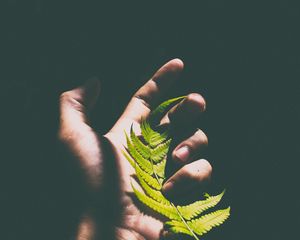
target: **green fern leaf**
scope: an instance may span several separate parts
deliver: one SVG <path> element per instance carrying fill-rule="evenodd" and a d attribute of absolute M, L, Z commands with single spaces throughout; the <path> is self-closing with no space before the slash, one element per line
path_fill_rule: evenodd
<path fill-rule="evenodd" d="M 167 226 L 170 231 L 174 233 L 180 233 L 187 234 L 191 236 L 193 236 L 193 234 L 191 232 L 186 226 L 183 222 L 175 221 L 177 220 L 171 220 L 173 221 L 169 221 L 165 222 L 165 226 Z"/>
<path fill-rule="evenodd" d="M 144 190 L 147 195 L 158 202 L 162 203 L 166 205 L 170 205 L 170 202 L 165 198 L 161 192 L 161 191 L 156 190 L 151 188 L 137 172 L 137 175 L 139 182 L 141 186 Z"/>
<path fill-rule="evenodd" d="M 230 207 L 228 207 L 228 208 L 216 211 L 205 215 L 197 219 L 190 221 L 192 222 L 187 222 L 193 231 L 199 235 L 203 235 L 203 234 L 208 232 L 209 231 L 214 227 L 218 226 L 221 224 L 229 217 L 230 213 Z"/>
<path fill-rule="evenodd" d="M 163 160 L 157 164 L 155 165 L 153 165 L 153 170 L 159 177 L 164 178 L 165 178 L 165 173 L 166 159 Z"/>
<path fill-rule="evenodd" d="M 175 227 L 170 227 L 169 230 L 174 233 L 178 233 L 185 234 L 189 235 L 193 237 L 193 235 L 190 230 L 185 227 L 182 227 L 179 226 Z"/>
<path fill-rule="evenodd" d="M 152 111 L 148 119 L 142 119 L 141 126 L 141 134 L 142 140 L 136 136 L 131 126 L 130 135 L 130 139 L 125 132 L 127 145 L 126 151 L 122 151 L 125 157 L 134 169 L 140 186 L 143 192 L 138 191 L 132 184 L 132 188 L 137 198 L 145 205 L 171 220 L 164 223 L 171 232 L 186 234 L 191 236 L 198 240 L 197 235 L 202 235 L 214 227 L 219 225 L 225 221 L 229 216 L 230 212 L 230 208 L 220 210 L 201 216 L 201 213 L 217 205 L 221 200 L 224 194 L 224 190 L 221 194 L 215 196 L 211 196 L 207 193 L 203 194 L 207 199 L 197 201 L 185 206 L 177 206 L 166 198 L 161 192 L 162 184 L 165 180 L 165 170 L 168 150 L 172 140 L 169 135 L 168 130 L 163 132 L 159 131 L 156 125 L 160 123 L 160 119 L 165 115 L 167 110 L 174 104 L 185 98 L 180 97 L 168 100 L 159 105 L 156 109 Z"/>
<path fill-rule="evenodd" d="M 133 158 L 138 164 L 142 169 L 151 175 L 153 173 L 153 169 L 151 163 L 147 159 L 143 158 L 141 154 L 135 149 L 127 135 L 126 133 L 127 146 L 128 150 L 128 151 Z"/>
<path fill-rule="evenodd" d="M 139 175 L 148 185 L 157 190 L 160 190 L 163 179 L 158 182 L 157 179 L 156 179 L 144 171 L 138 166 L 140 165 L 135 164 L 134 160 L 124 151 L 123 150 L 123 154 L 128 161 L 135 170 L 137 175 Z"/>
<path fill-rule="evenodd" d="M 155 163 L 159 162 L 165 158 L 168 152 L 171 141 L 171 139 L 170 139 L 159 145 L 151 151 L 151 160 Z"/>
<path fill-rule="evenodd" d="M 157 147 L 160 144 L 166 140 L 167 140 L 168 136 L 168 132 L 160 133 L 156 131 L 155 131 L 151 128 L 150 123 L 146 120 L 142 120 L 141 127 L 141 129 L 142 135 L 145 141 L 153 148 Z"/>
<path fill-rule="evenodd" d="M 185 98 L 187 96 L 183 96 L 179 97 L 167 100 L 162 103 L 151 112 L 150 118 L 150 122 L 154 125 L 160 124 L 159 123 L 160 121 L 162 117 L 163 117 L 170 106 L 173 105 L 178 102 Z"/>
<path fill-rule="evenodd" d="M 135 134 L 132 128 L 131 127 L 130 135 L 132 143 L 137 151 L 146 159 L 149 159 L 151 152 L 151 148 L 148 146 L 144 145 L 144 144 Z"/>
<path fill-rule="evenodd" d="M 122 152 L 124 156 L 133 168 L 135 168 L 136 171 L 136 165 L 138 167 L 135 163 L 135 161 L 131 158 L 133 157 L 129 156 L 129 154 L 127 152 L 123 151 Z"/>
<path fill-rule="evenodd" d="M 155 135 L 155 132 L 150 126 L 149 122 L 143 119 L 142 118 L 141 125 L 141 130 L 142 136 L 148 145 L 151 141 L 151 138 L 154 133 Z"/>
<path fill-rule="evenodd" d="M 151 208 L 157 212 L 169 218 L 169 219 L 180 220 L 180 218 L 177 213 L 175 209 L 172 206 L 163 204 L 154 200 L 146 195 L 140 192 L 132 185 L 133 190 L 138 199 L 147 206 Z"/>
<path fill-rule="evenodd" d="M 200 214 L 204 211 L 210 208 L 215 206 L 219 203 L 223 196 L 225 191 L 222 192 L 222 193 L 216 196 L 209 196 L 207 199 L 198 201 L 186 206 L 178 206 L 178 209 L 184 218 L 188 220 L 193 219 L 191 218 L 195 217 Z"/>
<path fill-rule="evenodd" d="M 230 206 L 226 209 L 218 210 L 214 212 L 205 215 L 197 219 L 192 220 L 186 222 L 190 229 L 192 229 L 196 234 L 201 236 L 211 230 L 212 228 L 220 225 L 229 217 L 230 213 Z M 175 233 L 185 233 L 189 230 L 186 225 L 182 222 L 180 221 L 175 220 L 167 222 L 167 226 Z"/>
<path fill-rule="evenodd" d="M 150 142 L 149 142 L 151 147 L 154 148 L 158 146 L 160 144 L 167 140 L 169 135 L 167 131 L 163 133 L 159 134 L 161 133 L 154 131 L 151 136 L 150 138 Z"/>

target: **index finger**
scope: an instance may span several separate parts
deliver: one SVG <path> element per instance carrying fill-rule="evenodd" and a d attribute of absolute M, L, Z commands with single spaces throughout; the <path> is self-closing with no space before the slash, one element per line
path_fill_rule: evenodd
<path fill-rule="evenodd" d="M 146 118 L 154 107 L 161 101 L 163 96 L 175 81 L 178 79 L 179 75 L 182 71 L 184 66 L 183 62 L 179 59 L 173 59 L 161 67 L 153 76 L 150 80 L 135 93 L 121 117 L 122 118 L 132 119 L 134 121 L 139 123 L 142 118 Z"/>

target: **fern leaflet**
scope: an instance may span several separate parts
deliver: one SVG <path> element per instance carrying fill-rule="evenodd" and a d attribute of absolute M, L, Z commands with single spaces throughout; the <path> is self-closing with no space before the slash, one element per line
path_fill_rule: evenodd
<path fill-rule="evenodd" d="M 212 207 L 213 207 L 219 203 L 221 199 L 224 194 L 224 190 L 222 193 L 216 196 L 209 196 L 207 199 L 203 200 L 197 201 L 189 205 L 185 206 L 178 206 L 178 209 L 185 219 L 189 220 L 196 216 L 200 214 L 204 211 Z"/>

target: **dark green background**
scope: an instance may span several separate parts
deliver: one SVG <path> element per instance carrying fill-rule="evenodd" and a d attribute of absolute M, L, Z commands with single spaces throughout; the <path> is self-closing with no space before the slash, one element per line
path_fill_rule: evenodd
<path fill-rule="evenodd" d="M 94 76 L 102 80 L 102 94 L 93 116 L 94 127 L 101 133 L 107 131 L 120 114 L 134 91 L 145 82 L 158 67 L 171 58 L 178 57 L 184 61 L 186 66 L 184 74 L 169 96 L 175 96 L 197 91 L 206 98 L 208 108 L 205 116 L 198 125 L 208 134 L 210 143 L 208 158 L 214 166 L 215 180 L 220 187 L 226 187 L 225 203 L 232 206 L 232 216 L 224 226 L 206 235 L 203 239 L 229 239 L 233 240 L 262 239 L 294 239 L 299 227 L 299 200 L 297 194 L 299 187 L 297 182 L 299 154 L 299 140 L 300 54 L 299 39 L 300 7 L 293 1 L 238 1 L 226 0 L 172 1 L 121 1 L 109 4 L 102 1 L 38 1 L 4 0 L 1 35 L 1 122 L 3 143 L 1 147 L 1 183 L 5 184 L 1 191 L 1 239 L 66 239 L 63 235 L 68 217 L 75 212 L 76 204 L 68 201 L 74 191 L 70 187 L 70 170 L 65 168 L 56 151 L 56 136 L 58 116 L 57 107 L 58 96 L 63 91 L 71 88 Z"/>

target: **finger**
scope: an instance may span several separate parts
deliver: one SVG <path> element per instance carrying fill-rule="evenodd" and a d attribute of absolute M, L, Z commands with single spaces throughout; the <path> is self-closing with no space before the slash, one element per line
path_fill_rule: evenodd
<path fill-rule="evenodd" d="M 60 97 L 60 127 L 64 129 L 67 128 L 72 128 L 76 129 L 76 125 L 83 123 L 88 123 L 88 114 L 94 105 L 99 95 L 100 91 L 100 82 L 94 78 L 87 81 L 84 85 L 69 91 L 62 93 Z"/>
<path fill-rule="evenodd" d="M 183 69 L 184 65 L 182 61 L 179 59 L 173 59 L 161 67 L 145 85 L 138 90 L 134 96 L 135 97 L 141 100 L 143 104 L 144 104 L 150 109 L 154 106 L 158 104 L 161 99 L 162 95 L 166 92 L 175 80 L 176 80 Z"/>
<path fill-rule="evenodd" d="M 175 130 L 180 128 L 180 126 L 192 126 L 198 120 L 201 115 L 205 110 L 206 106 L 206 103 L 204 99 L 200 94 L 196 93 L 192 93 L 187 96 L 184 100 L 173 107 L 166 115 L 162 120 L 161 123 L 164 124 L 171 124 L 171 127 Z"/>
<path fill-rule="evenodd" d="M 176 80 L 183 69 L 184 65 L 180 59 L 173 59 L 161 67 L 146 84 L 139 89 L 134 95 L 126 109 L 123 114 L 121 118 L 128 118 L 137 122 L 140 122 L 141 118 L 146 118 L 150 112 L 161 100 L 164 94 L 168 91 L 170 87 Z"/>
<path fill-rule="evenodd" d="M 198 187 L 204 184 L 210 179 L 212 172 L 212 167 L 208 161 L 204 159 L 201 159 L 194 162 L 188 164 L 184 166 L 180 169 L 172 176 L 168 179 L 168 181 L 164 184 L 162 189 L 163 193 L 167 195 L 168 196 L 181 195 L 179 194 L 185 193 L 189 190 L 195 187 Z"/>
<path fill-rule="evenodd" d="M 202 130 L 198 129 L 194 134 L 177 145 L 177 147 L 173 150 L 172 154 L 172 158 L 175 162 L 180 164 L 182 165 L 187 163 L 193 161 L 193 159 L 201 154 L 201 150 L 202 151 L 207 147 L 208 143 L 208 139 L 204 132 Z"/>

